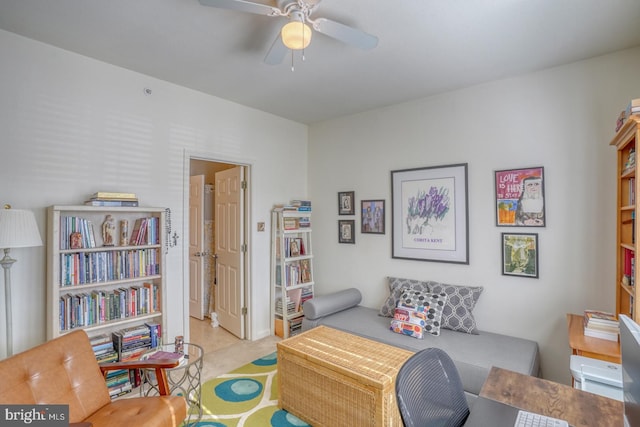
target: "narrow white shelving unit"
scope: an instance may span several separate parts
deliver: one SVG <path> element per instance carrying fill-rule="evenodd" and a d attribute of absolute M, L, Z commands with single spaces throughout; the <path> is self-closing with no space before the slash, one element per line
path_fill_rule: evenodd
<path fill-rule="evenodd" d="M 302 303 L 314 296 L 314 285 L 311 216 L 311 210 L 293 210 L 294 208 L 277 208 L 272 211 L 272 243 L 271 266 L 271 282 L 272 296 L 271 301 L 272 329 L 273 333 L 283 338 L 287 338 L 300 332 L 303 317 Z M 301 207 L 297 209 L 310 209 L 310 207 Z"/>

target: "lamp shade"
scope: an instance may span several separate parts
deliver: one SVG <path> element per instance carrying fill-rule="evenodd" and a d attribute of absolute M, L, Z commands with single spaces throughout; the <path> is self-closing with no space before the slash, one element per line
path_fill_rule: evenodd
<path fill-rule="evenodd" d="M 282 40 L 284 45 L 293 50 L 298 50 L 306 48 L 309 44 L 311 40 L 312 32 L 310 27 L 301 21 L 292 20 L 283 27 L 281 31 Z"/>
<path fill-rule="evenodd" d="M 43 244 L 33 212 L 25 210 L 13 209 L 0 209 L 0 249 L 9 248 L 13 248 L 42 246 Z"/>

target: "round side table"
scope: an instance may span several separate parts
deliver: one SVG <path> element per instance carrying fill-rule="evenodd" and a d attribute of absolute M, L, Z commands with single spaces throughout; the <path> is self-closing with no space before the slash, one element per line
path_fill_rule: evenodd
<path fill-rule="evenodd" d="M 171 395 L 184 396 L 188 404 L 188 412 L 184 425 L 189 426 L 198 422 L 202 416 L 201 389 L 201 375 L 203 363 L 203 357 L 204 351 L 199 345 L 188 343 L 184 343 L 184 353 L 185 357 L 178 366 L 165 370 Z M 141 396 L 159 395 L 159 392 L 154 370 L 142 369 L 142 383 L 140 389 Z M 153 349 L 143 355 L 143 359 L 148 357 L 156 351 L 175 352 L 174 344 L 164 344 Z"/>

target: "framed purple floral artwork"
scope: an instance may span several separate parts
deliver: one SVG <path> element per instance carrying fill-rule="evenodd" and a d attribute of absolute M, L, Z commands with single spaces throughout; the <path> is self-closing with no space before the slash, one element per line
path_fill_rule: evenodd
<path fill-rule="evenodd" d="M 392 215 L 392 258 L 469 264 L 467 171 L 468 163 L 391 171 Z"/>

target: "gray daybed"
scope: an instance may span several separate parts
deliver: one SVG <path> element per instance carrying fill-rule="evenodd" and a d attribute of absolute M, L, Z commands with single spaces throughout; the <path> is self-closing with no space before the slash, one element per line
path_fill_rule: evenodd
<path fill-rule="evenodd" d="M 437 347 L 446 351 L 453 360 L 460 374 L 469 403 L 478 395 L 491 367 L 495 366 L 534 376 L 540 376 L 539 353 L 537 343 L 533 341 L 484 331 L 473 334 L 445 329 L 441 329 L 439 336 L 426 335 L 422 340 L 392 332 L 390 328 L 390 318 L 381 316 L 378 310 L 361 306 L 361 293 L 353 288 L 331 294 L 317 297 L 304 302 L 303 309 L 305 314 L 302 330 L 308 330 L 318 325 L 323 325 L 412 351 L 417 351 L 430 347 Z"/>

